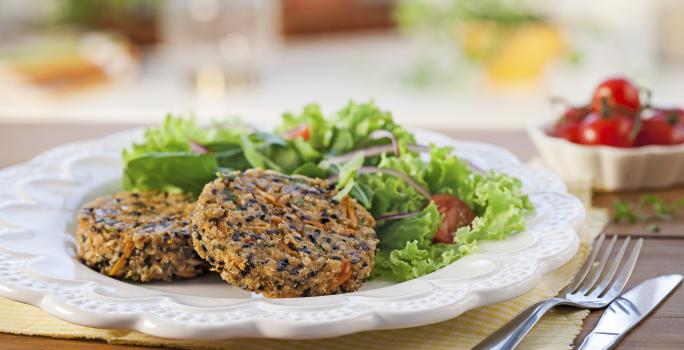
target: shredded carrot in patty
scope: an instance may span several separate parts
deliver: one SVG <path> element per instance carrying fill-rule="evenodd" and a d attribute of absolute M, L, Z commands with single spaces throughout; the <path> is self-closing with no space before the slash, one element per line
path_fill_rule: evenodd
<path fill-rule="evenodd" d="M 350 197 L 345 197 L 342 201 L 343 209 L 345 213 L 345 216 L 349 218 L 352 227 L 355 228 L 358 226 L 358 220 L 355 211 L 354 205 L 350 199 L 348 198 Z"/>
<path fill-rule="evenodd" d="M 108 274 L 109 276 L 113 276 L 117 275 L 120 270 L 124 267 L 128 259 L 131 255 L 133 251 L 134 247 L 134 243 L 131 241 L 127 241 L 124 247 L 122 256 L 120 257 L 110 270 Z"/>

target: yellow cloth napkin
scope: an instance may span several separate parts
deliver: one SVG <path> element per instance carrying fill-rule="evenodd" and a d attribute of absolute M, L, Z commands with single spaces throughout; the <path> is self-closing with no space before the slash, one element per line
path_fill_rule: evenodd
<path fill-rule="evenodd" d="M 608 214 L 605 210 L 591 209 L 584 227 L 580 233 L 582 243 L 578 254 L 564 266 L 542 277 L 539 284 L 531 291 L 512 300 L 472 310 L 454 319 L 431 325 L 405 329 L 367 332 L 329 339 L 296 341 L 265 339 L 235 339 L 219 341 L 178 341 L 148 336 L 134 331 L 111 330 L 83 327 L 60 320 L 32 306 L 0 298 L 0 332 L 68 338 L 100 339 L 112 343 L 158 346 L 186 349 L 357 349 L 365 348 L 374 349 L 469 349 L 497 329 L 524 308 L 540 300 L 554 295 L 570 281 L 588 254 L 591 242 L 601 231 L 608 221 Z M 569 349 L 576 335 L 580 332 L 583 320 L 589 312 L 585 310 L 562 311 L 553 309 L 531 332 L 524 340 L 519 349 Z"/>

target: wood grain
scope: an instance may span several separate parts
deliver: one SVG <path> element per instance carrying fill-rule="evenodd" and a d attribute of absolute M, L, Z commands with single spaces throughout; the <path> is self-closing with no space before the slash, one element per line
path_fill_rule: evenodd
<path fill-rule="evenodd" d="M 28 336 L 0 333 L 0 349 L 5 350 L 47 350 L 58 349 L 81 350 L 157 350 L 160 348 L 139 346 L 108 344 L 100 341 L 88 340 L 57 339 L 39 336 Z"/>
<path fill-rule="evenodd" d="M 66 142 L 95 138 L 130 127 L 132 125 L 74 125 L 52 124 L 0 124 L 0 168 L 28 160 L 43 151 Z M 684 217 L 677 217 L 672 221 L 661 225 L 661 231 L 657 233 L 648 232 L 643 225 L 610 224 L 604 232 L 626 235 L 647 237 L 638 263 L 628 287 L 632 286 L 646 279 L 668 273 L 684 273 Z M 684 288 L 680 287 L 647 319 L 628 335 L 620 345 L 620 349 L 675 349 L 682 348 L 684 343 Z M 0 349 L 27 349 L 32 350 L 55 349 L 87 349 L 118 350 L 150 349 L 136 346 L 112 345 L 93 341 L 56 339 L 34 336 L 20 336 L 0 333 Z M 495 144 L 503 147 L 514 153 L 523 160 L 531 159 L 536 153 L 530 141 L 524 132 L 466 131 L 451 131 L 446 134 L 460 139 L 473 140 Z M 639 192 L 630 193 L 599 194 L 594 197 L 594 204 L 601 207 L 612 207 L 612 203 L 617 200 L 635 200 L 645 193 Z M 581 334 L 576 340 L 577 344 L 593 328 L 601 314 L 601 310 L 591 313 L 587 319 Z M 668 200 L 684 198 L 684 188 L 652 192 Z"/>
<path fill-rule="evenodd" d="M 684 335 L 681 334 L 684 329 L 684 289 L 680 285 L 655 312 L 634 329 L 621 344 L 621 349 L 673 349 L 675 344 L 684 344 Z M 674 238 L 676 239 L 645 239 L 641 254 L 632 276 L 625 290 L 633 287 L 644 280 L 663 274 L 684 272 L 684 261 L 681 257 L 684 246 L 684 239 Z M 578 345 L 584 337 L 595 326 L 603 312 L 602 310 L 592 312 L 586 320 L 581 334 L 575 339 Z"/>

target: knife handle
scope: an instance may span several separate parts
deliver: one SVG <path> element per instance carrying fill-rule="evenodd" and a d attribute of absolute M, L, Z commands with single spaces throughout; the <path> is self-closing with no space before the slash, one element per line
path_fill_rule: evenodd
<path fill-rule="evenodd" d="M 612 349 L 616 345 L 620 338 L 619 334 L 609 333 L 595 333 L 593 332 L 588 334 L 580 345 L 577 350 L 605 350 Z"/>
<path fill-rule="evenodd" d="M 562 302 L 562 300 L 557 298 L 550 298 L 534 304 L 521 312 L 505 325 L 489 336 L 473 348 L 473 350 L 496 349 L 494 350 L 514 349 L 529 332 L 532 328 L 544 315 L 548 311 Z"/>

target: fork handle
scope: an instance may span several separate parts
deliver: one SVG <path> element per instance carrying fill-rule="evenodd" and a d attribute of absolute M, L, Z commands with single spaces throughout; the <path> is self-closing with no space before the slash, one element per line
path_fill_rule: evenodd
<path fill-rule="evenodd" d="M 547 312 L 554 307 L 562 303 L 562 300 L 558 298 L 552 298 L 543 300 L 532 305 L 518 314 L 514 318 L 474 347 L 473 350 L 481 350 L 488 349 L 505 350 L 514 349 L 529 332 L 532 328 L 543 316 Z"/>

